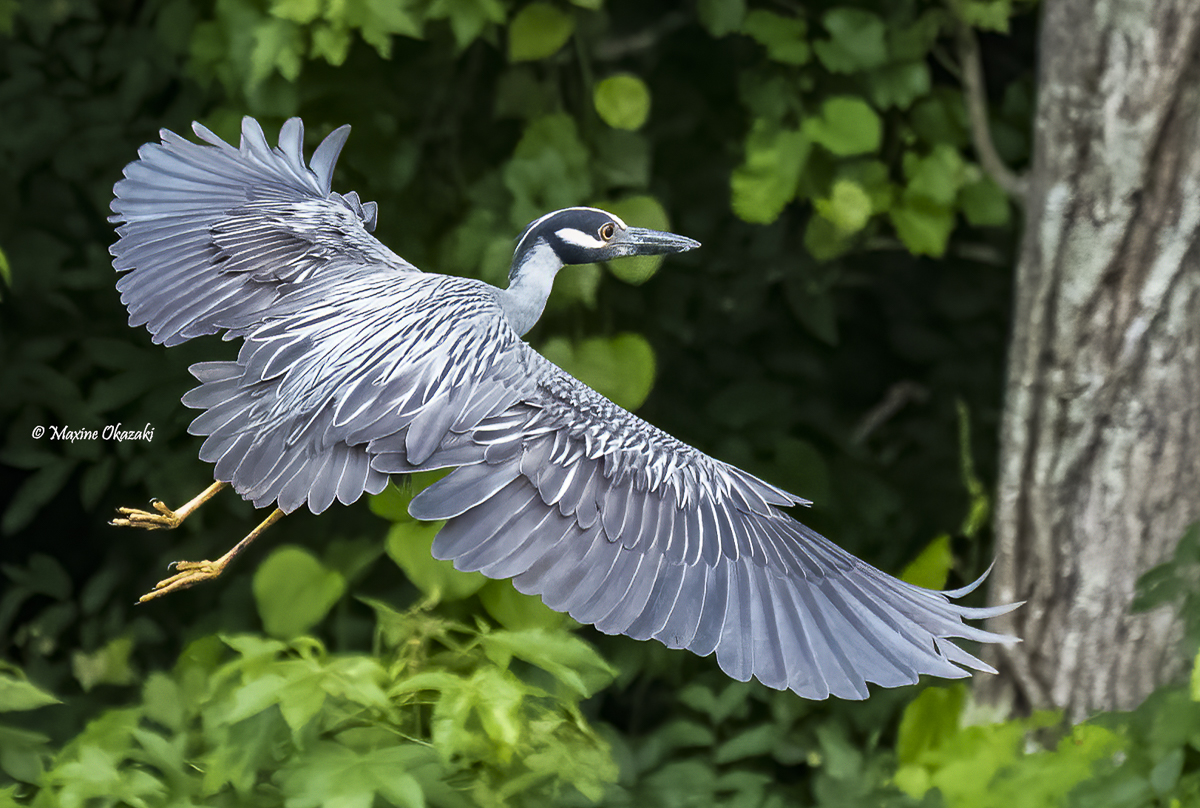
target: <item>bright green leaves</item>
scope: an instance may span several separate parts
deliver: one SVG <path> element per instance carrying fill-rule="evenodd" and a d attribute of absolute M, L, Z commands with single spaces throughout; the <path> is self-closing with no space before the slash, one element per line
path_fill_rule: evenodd
<path fill-rule="evenodd" d="M 596 110 L 605 123 L 617 129 L 636 130 L 642 127 L 648 117 L 650 109 L 650 92 L 645 83 L 635 76 L 622 74 L 603 79 L 595 88 L 593 99 Z"/>
<path fill-rule="evenodd" d="M 1067 797 L 1076 786 L 1095 776 L 1098 768 L 1110 766 L 1114 755 L 1131 748 L 1120 735 L 1098 724 L 1084 723 L 1071 728 L 1053 748 L 1037 749 L 1029 740 L 1036 731 L 1058 726 L 1062 719 L 1057 713 L 1039 712 L 1030 718 L 962 727 L 961 718 L 967 710 L 964 686 L 929 688 L 910 704 L 902 717 L 897 744 L 898 769 L 893 780 L 899 789 L 915 799 L 921 799 L 932 789 L 939 789 L 942 801 L 951 808 L 999 808 L 1018 804 L 1024 806 L 1094 805 L 1100 803 L 1076 792 L 1076 800 Z M 1123 800 L 1102 804 L 1151 804 L 1140 800 Z"/>
<path fill-rule="evenodd" d="M 953 205 L 966 176 L 964 163 L 958 151 L 947 145 L 939 144 L 929 155 L 922 157 L 912 153 L 906 154 L 903 164 L 908 183 L 898 203 L 888 212 L 897 233 L 908 249 L 915 254 L 938 256 L 943 254 L 955 221 Z"/>
<path fill-rule="evenodd" d="M 817 213 L 834 225 L 839 235 L 850 235 L 864 228 L 872 213 L 871 199 L 864 188 L 852 180 L 840 179 L 834 183 L 829 197 L 814 200 L 814 206 Z"/>
<path fill-rule="evenodd" d="M 852 73 L 879 67 L 887 61 L 887 50 L 885 44 L 885 24 L 878 15 L 865 10 L 847 7 L 836 7 L 827 11 L 821 20 L 831 37 L 816 41 L 813 46 L 816 55 L 827 69 L 834 73 Z"/>
<path fill-rule="evenodd" d="M 320 622 L 345 592 L 346 580 L 340 573 L 326 567 L 307 550 L 294 546 L 283 546 L 275 550 L 256 570 L 253 581 L 253 590 L 265 631 L 272 636 L 286 639 L 304 633 Z"/>
<path fill-rule="evenodd" d="M 940 590 L 944 588 L 954 561 L 949 534 L 942 534 L 929 543 L 914 560 L 907 565 L 899 577 L 909 583 L 929 589 Z"/>
<path fill-rule="evenodd" d="M 742 16 L 740 31 L 762 45 L 768 62 L 739 76 L 739 96 L 753 119 L 745 140 L 743 161 L 730 178 L 732 211 L 746 222 L 772 224 L 793 200 L 810 202 L 813 210 L 804 227 L 804 247 L 821 262 L 843 255 L 887 220 L 910 253 L 942 256 L 960 213 L 973 226 L 1006 226 L 1011 208 L 1003 192 L 962 157 L 970 142 L 960 92 L 948 87 L 933 88 L 928 62 L 936 40 L 956 21 L 945 9 L 929 9 L 919 15 L 898 9 L 884 13 L 858 7 L 834 6 L 811 22 L 758 9 L 734 16 Z M 874 161 L 870 177 L 855 176 L 864 156 L 903 154 L 903 166 Z M 979 13 L 983 0 L 960 0 Z M 1005 15 L 1011 12 L 1009 0 L 999 0 Z M 704 24 L 720 30 L 715 16 Z"/>
<path fill-rule="evenodd" d="M 798 182 L 810 149 L 810 139 L 800 131 L 774 128 L 762 121 L 757 121 L 746 141 L 746 155 L 744 163 L 734 170 L 731 179 L 732 203 L 734 213 L 747 222 L 765 224 L 773 222 L 795 195 Z"/>
<path fill-rule="evenodd" d="M 645 401 L 653 385 L 655 370 L 653 350 L 643 337 L 637 334 L 625 333 L 612 338 L 589 338 L 575 344 L 563 338 L 553 338 L 541 346 L 540 352 L 561 368 L 626 409 L 635 410 Z"/>
<path fill-rule="evenodd" d="M 741 30 L 765 48 L 768 58 L 774 61 L 791 65 L 802 65 L 808 62 L 811 55 L 807 37 L 807 25 L 803 19 L 779 15 L 766 10 L 756 9 L 746 14 Z"/>
<path fill-rule="evenodd" d="M 882 122 L 878 114 L 864 101 L 855 97 L 841 96 L 829 99 L 821 105 L 820 114 L 806 119 L 803 125 L 803 131 L 813 142 L 822 146 L 835 155 L 844 156 L 872 153 L 878 150 L 882 139 Z"/>
<path fill-rule="evenodd" d="M 530 61 L 546 58 L 556 53 L 570 38 L 574 30 L 574 23 L 571 17 L 550 3 L 534 1 L 522 8 L 510 23 L 508 34 L 508 54 L 510 62 Z"/>

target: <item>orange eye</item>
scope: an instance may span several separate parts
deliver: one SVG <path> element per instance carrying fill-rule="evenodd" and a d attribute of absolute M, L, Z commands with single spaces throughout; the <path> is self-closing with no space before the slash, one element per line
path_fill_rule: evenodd
<path fill-rule="evenodd" d="M 599 234 L 602 239 L 606 241 L 611 240 L 615 234 L 615 225 L 610 222 L 603 225 L 599 230 Z"/>

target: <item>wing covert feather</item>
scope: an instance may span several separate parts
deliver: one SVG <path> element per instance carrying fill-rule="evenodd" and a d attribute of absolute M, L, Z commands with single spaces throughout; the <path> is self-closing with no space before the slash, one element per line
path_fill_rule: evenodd
<path fill-rule="evenodd" d="M 681 443 L 610 402 L 520 344 L 537 389 L 460 435 L 454 450 L 475 444 L 477 461 L 456 470 L 415 497 L 409 509 L 416 518 L 450 520 L 434 543 L 434 555 L 491 576 L 512 577 L 517 588 L 607 633 L 622 633 L 715 657 L 733 679 L 757 678 L 771 687 L 788 688 L 808 698 L 866 698 L 869 682 L 891 687 L 915 682 L 921 673 L 958 678 L 989 667 L 949 641 L 953 638 L 984 642 L 1009 642 L 1013 639 L 965 625 L 963 619 L 995 615 L 1010 608 L 971 609 L 954 604 L 949 595 L 908 585 L 862 562 L 788 516 L 780 508 L 807 502 Z"/>

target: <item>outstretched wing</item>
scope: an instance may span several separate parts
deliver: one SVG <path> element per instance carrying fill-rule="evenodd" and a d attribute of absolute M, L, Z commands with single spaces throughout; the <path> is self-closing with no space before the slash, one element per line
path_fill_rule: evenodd
<path fill-rule="evenodd" d="M 772 688 L 791 689 L 806 698 L 866 698 L 868 681 L 888 687 L 914 683 L 921 673 L 956 678 L 991 667 L 954 645 L 953 638 L 995 643 L 1015 640 L 966 625 L 962 619 L 995 616 L 1011 608 L 972 609 L 951 602 L 979 584 L 952 592 L 936 592 L 904 583 L 855 558 L 779 510 L 804 501 L 680 442 L 619 407 L 543 359 L 529 360 L 538 379 L 538 391 L 462 434 L 449 433 L 442 447 L 461 460 L 473 446 L 480 461 L 461 467 L 417 496 L 409 511 L 420 520 L 448 519 L 434 543 L 434 554 L 491 577 L 512 577 L 517 588 L 607 633 L 620 633 L 707 655 L 715 652 L 721 668 L 743 682 L 753 676 Z M 380 471 L 404 471 L 404 463 L 381 452 L 371 462 Z"/>
<path fill-rule="evenodd" d="M 257 121 L 244 117 L 239 148 L 231 146 L 200 124 L 192 124 L 196 135 L 208 145 L 194 143 L 163 129 L 160 143 L 145 144 L 114 188 L 113 217 L 120 239 L 111 247 L 115 269 L 126 273 L 117 285 L 133 326 L 145 325 L 155 341 L 170 346 L 203 335 L 225 331 L 227 337 L 241 336 L 258 321 L 280 294 L 313 276 L 366 265 L 394 271 L 417 271 L 370 235 L 376 220 L 376 203 L 361 203 L 355 193 L 341 195 L 330 191 L 334 164 L 349 133 L 349 126 L 338 127 L 320 145 L 307 166 L 303 156 L 303 125 L 298 118 L 289 119 L 281 129 L 278 148 L 270 148 Z"/>

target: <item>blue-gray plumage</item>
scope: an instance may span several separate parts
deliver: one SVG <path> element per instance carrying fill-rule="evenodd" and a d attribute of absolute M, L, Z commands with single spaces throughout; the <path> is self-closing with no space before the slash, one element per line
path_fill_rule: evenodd
<path fill-rule="evenodd" d="M 807 698 L 866 698 L 868 681 L 889 687 L 915 682 L 921 673 L 954 678 L 992 669 L 951 641 L 1012 642 L 962 622 L 1004 613 L 1009 607 L 971 609 L 952 602 L 975 587 L 940 593 L 904 583 L 862 562 L 786 515 L 782 509 L 807 502 L 686 445 L 612 403 L 543 358 L 520 339 L 541 314 L 556 274 L 565 264 L 692 250 L 699 243 L 680 236 L 635 228 L 599 209 L 573 208 L 548 214 L 530 224 L 518 241 L 507 290 L 467 278 L 422 273 L 371 237 L 377 207 L 331 190 L 333 168 L 349 127 L 334 130 L 304 165 L 300 120 L 287 121 L 273 150 L 255 121 L 246 118 L 239 148 L 195 124 L 202 146 L 163 130 L 161 144 L 145 144 L 116 187 L 112 209 L 120 238 L 111 251 L 131 325 L 145 325 L 155 341 L 170 346 L 207 333 L 244 340 L 236 361 L 200 363 L 191 369 L 200 382 L 183 403 L 201 411 L 189 431 L 205 437 L 199 456 L 215 465 L 216 485 L 176 513 L 157 503 L 158 515 L 123 508 L 118 524 L 171 528 L 225 482 L 259 507 L 278 506 L 272 517 L 221 561 L 185 563 L 148 598 L 215 576 L 234 553 L 276 517 L 306 505 L 314 513 L 383 489 L 391 475 L 451 466 L 457 469 L 413 498 L 409 512 L 420 520 L 447 520 L 434 544 L 434 555 L 492 577 L 511 577 L 518 589 L 603 630 L 711 654 L 731 677 L 789 689 Z"/>

